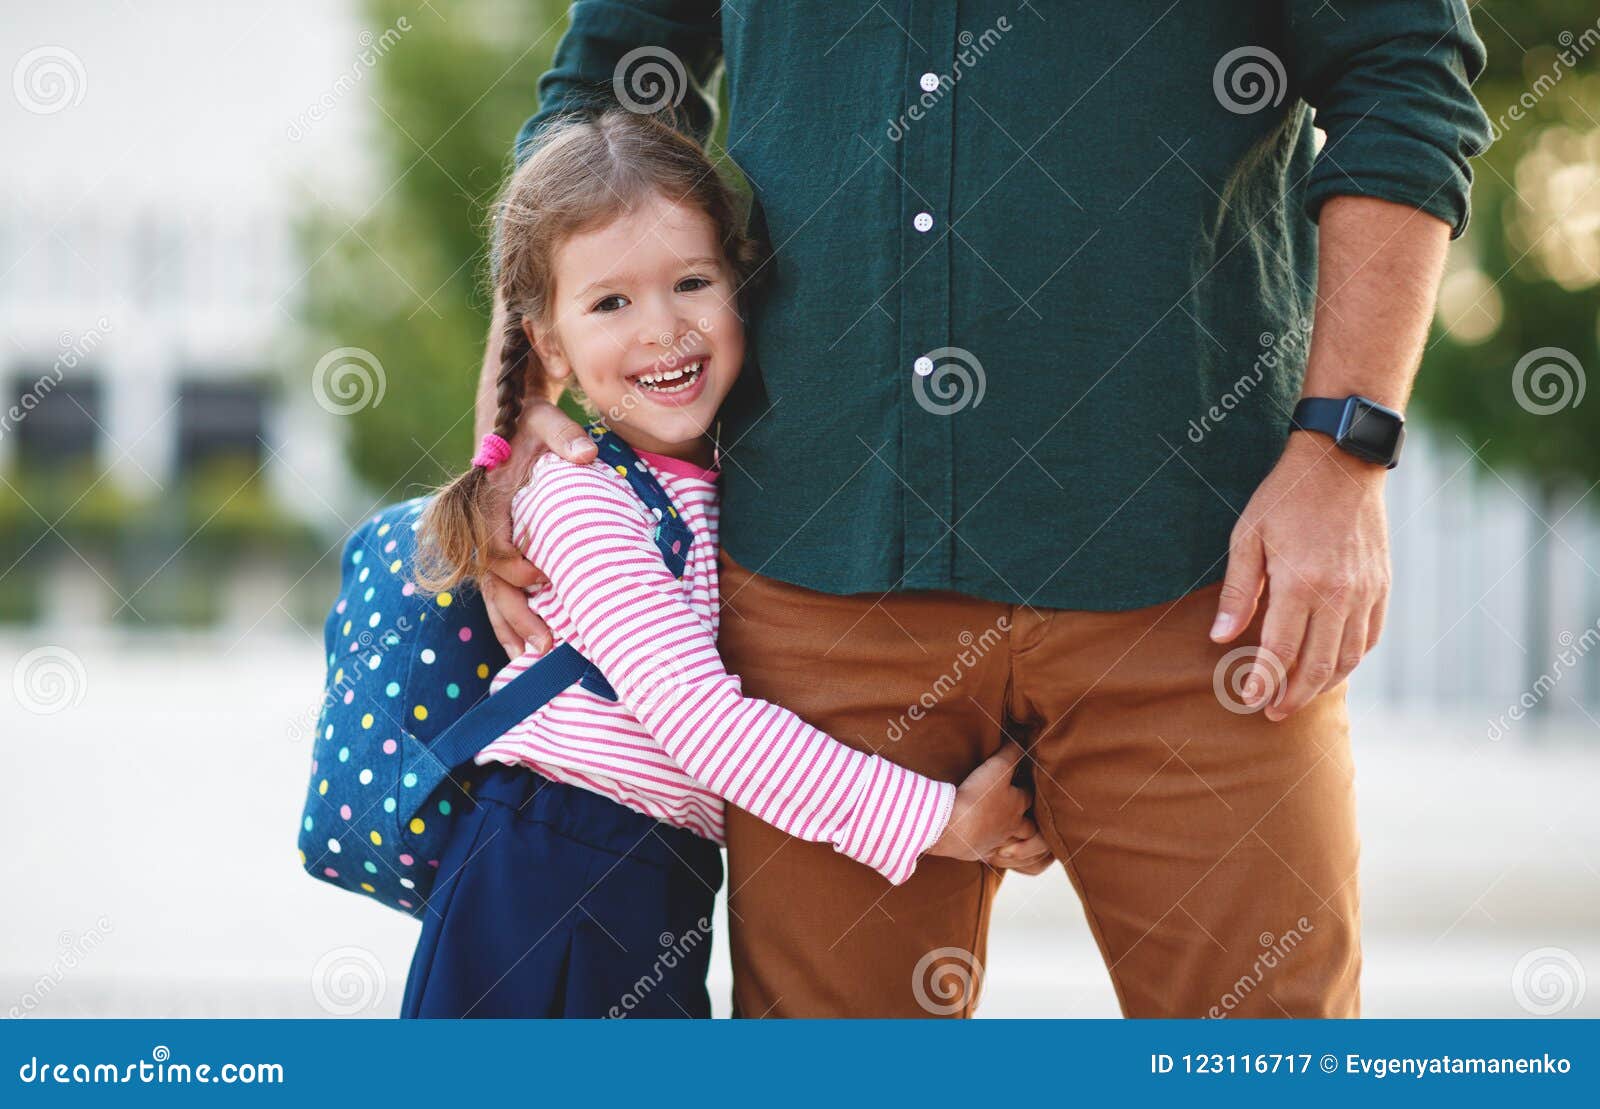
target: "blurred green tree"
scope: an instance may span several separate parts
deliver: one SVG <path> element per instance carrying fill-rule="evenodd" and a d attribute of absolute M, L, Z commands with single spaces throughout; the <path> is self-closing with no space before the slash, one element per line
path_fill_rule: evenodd
<path fill-rule="evenodd" d="M 1416 390 L 1416 408 L 1427 425 L 1462 442 L 1510 485 L 1520 476 L 1532 489 L 1528 553 L 1523 560 L 1528 685 L 1537 681 L 1551 642 L 1551 527 L 1565 515 L 1564 488 L 1584 496 L 1600 478 L 1600 404 L 1585 401 L 1588 372 L 1600 370 L 1600 19 L 1592 0 L 1484 0 L 1474 7 L 1475 24 L 1489 47 L 1490 65 L 1475 91 L 1494 124 L 1494 146 L 1477 162 L 1473 225 L 1453 250 L 1434 331 Z M 1600 583 L 1590 580 L 1592 607 L 1600 607 Z"/>
<path fill-rule="evenodd" d="M 1476 91 L 1495 125 L 1496 142 L 1477 163 L 1473 225 L 1453 253 L 1433 338 L 1417 388 L 1418 407 L 1430 423 L 1470 444 L 1488 464 L 1518 470 L 1553 490 L 1560 482 L 1600 480 L 1600 405 L 1582 405 L 1586 372 L 1600 365 L 1600 55 L 1600 26 L 1589 0 L 1487 0 L 1475 8 L 1477 26 L 1490 47 L 1491 66 Z"/>
<path fill-rule="evenodd" d="M 371 68 L 355 95 L 371 97 L 375 131 L 370 147 L 376 167 L 377 189 L 347 199 L 350 210 L 321 208 L 301 226 L 302 252 L 312 266 L 306 280 L 304 317 L 317 339 L 296 362 L 296 385 L 303 389 L 312 366 L 333 348 L 357 348 L 378 361 L 383 400 L 349 405 L 347 451 L 356 472 L 390 500 L 448 479 L 471 453 L 472 402 L 489 314 L 486 244 L 489 206 L 510 165 L 516 129 L 536 108 L 536 86 L 567 23 L 567 4 L 558 0 L 456 0 L 442 9 L 413 0 L 364 0 L 367 28 L 376 36 L 406 20 L 408 26 Z"/>

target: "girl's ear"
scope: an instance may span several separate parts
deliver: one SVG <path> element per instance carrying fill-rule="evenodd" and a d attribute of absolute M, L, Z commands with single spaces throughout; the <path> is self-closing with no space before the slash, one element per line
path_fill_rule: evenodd
<path fill-rule="evenodd" d="M 524 331 L 547 377 L 553 380 L 564 380 L 571 375 L 571 368 L 564 355 L 552 329 L 541 334 L 535 331 L 532 320 L 524 316 L 522 323 Z"/>

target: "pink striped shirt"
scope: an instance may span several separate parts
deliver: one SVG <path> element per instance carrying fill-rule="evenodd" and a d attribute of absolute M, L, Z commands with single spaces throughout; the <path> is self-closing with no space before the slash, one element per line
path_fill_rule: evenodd
<path fill-rule="evenodd" d="M 717 557 L 718 498 L 715 472 L 648 452 L 640 452 L 695 536 L 683 578 L 673 579 L 651 537 L 654 518 L 623 477 L 601 462 L 583 468 L 545 454 L 513 501 L 513 540 L 551 581 L 528 600 L 559 642 L 568 642 L 599 667 L 620 697 L 613 703 L 577 686 L 567 689 L 478 754 L 476 761 L 525 765 L 548 777 L 597 792 L 635 810 L 723 843 L 725 799 L 797 838 L 827 843 L 900 885 L 947 826 L 956 790 L 873 755 L 850 749 L 779 706 L 742 695 L 739 679 L 727 672 L 716 649 L 719 608 Z M 524 652 L 495 676 L 495 692 L 539 658 Z"/>

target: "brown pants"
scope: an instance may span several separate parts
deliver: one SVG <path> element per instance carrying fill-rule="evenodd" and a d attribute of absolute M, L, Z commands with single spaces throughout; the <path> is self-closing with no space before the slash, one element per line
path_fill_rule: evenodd
<path fill-rule="evenodd" d="M 1125 1016 L 1353 1017 L 1359 1015 L 1358 842 L 1344 688 L 1328 691 L 1282 723 L 1229 709 L 1231 671 L 1219 679 L 1219 666 L 1234 645 L 1259 643 L 1259 621 L 1229 648 L 1208 641 L 1218 586 L 1148 609 L 1108 613 L 1038 610 L 941 593 L 839 596 L 815 592 L 752 573 L 722 556 L 721 652 L 747 694 L 780 703 L 840 740 L 940 779 L 958 782 L 1010 736 L 1029 750 L 1038 824 L 1077 890 Z M 795 840 L 739 810 L 730 810 L 728 832 L 730 925 L 736 1014 L 743 1017 L 906 1017 L 971 1015 L 980 988 L 986 933 L 1000 875 L 979 864 L 926 856 L 900 888 L 824 845 Z"/>

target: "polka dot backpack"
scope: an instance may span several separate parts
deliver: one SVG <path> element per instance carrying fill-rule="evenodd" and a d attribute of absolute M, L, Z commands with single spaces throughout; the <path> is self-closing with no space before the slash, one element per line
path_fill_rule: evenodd
<path fill-rule="evenodd" d="M 327 675 L 314 742 L 311 774 L 298 837 L 301 863 L 310 875 L 415 916 L 423 914 L 453 818 L 468 798 L 479 769 L 471 760 L 479 751 L 563 690 L 577 684 L 609 700 L 617 697 L 600 672 L 569 644 L 561 645 L 490 697 L 490 681 L 507 660 L 492 631 L 485 606 L 474 589 L 426 595 L 410 579 L 426 497 L 383 508 L 354 531 L 343 548 L 340 593 L 325 622 Z M 670 572 L 682 577 L 692 536 L 664 490 L 623 440 L 597 423 L 589 428 L 602 460 L 623 475 L 657 521 L 653 537 Z"/>

